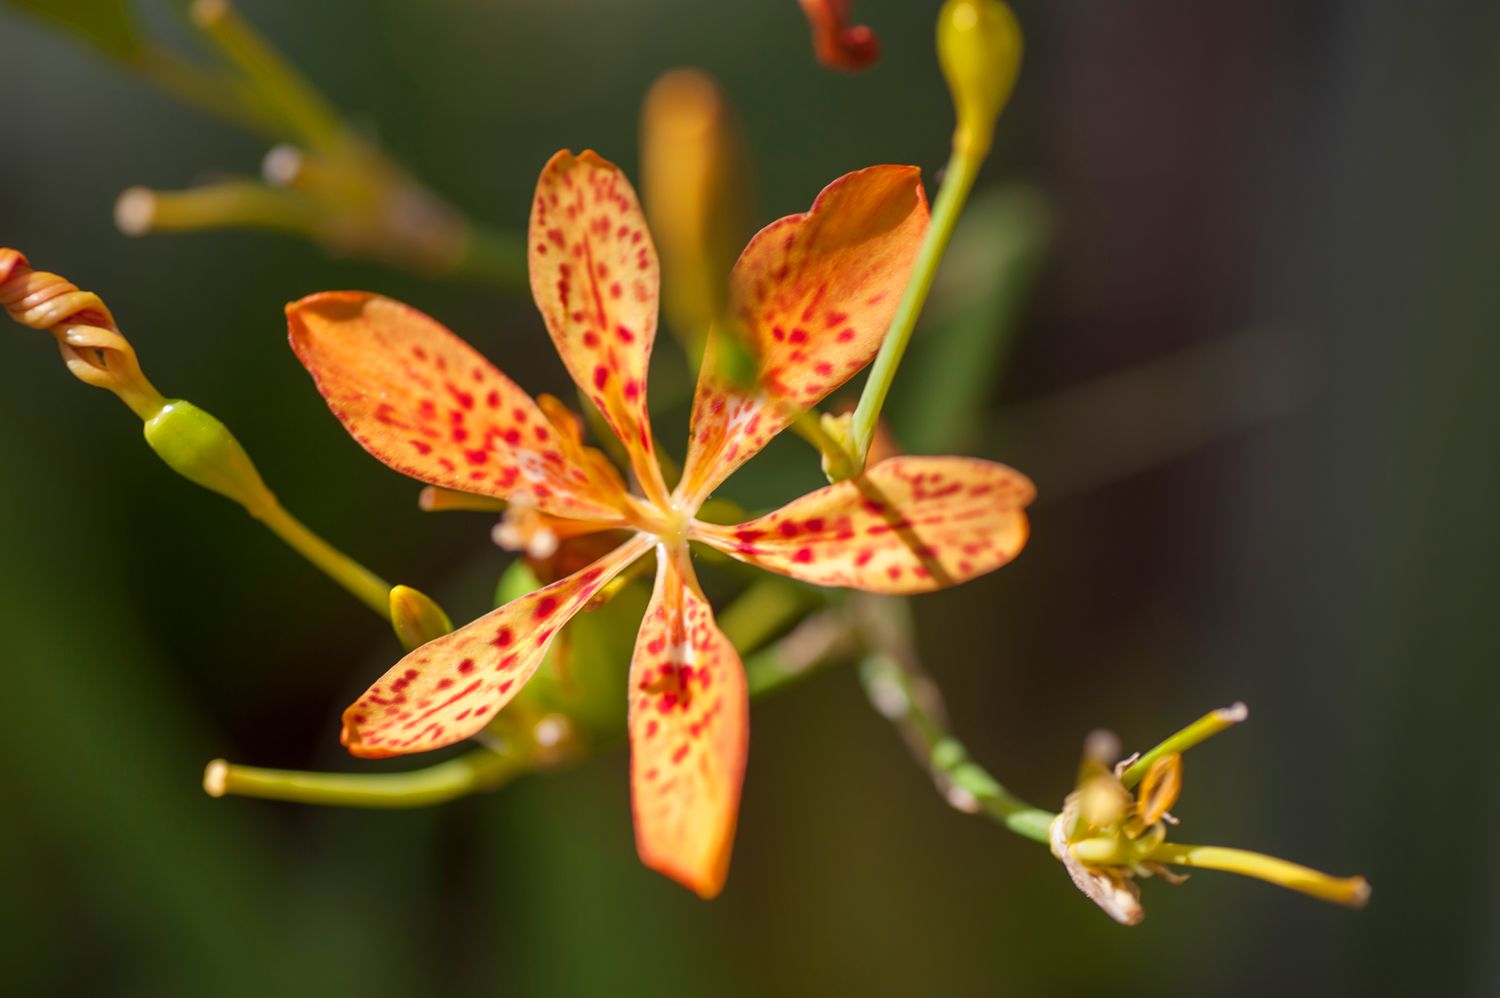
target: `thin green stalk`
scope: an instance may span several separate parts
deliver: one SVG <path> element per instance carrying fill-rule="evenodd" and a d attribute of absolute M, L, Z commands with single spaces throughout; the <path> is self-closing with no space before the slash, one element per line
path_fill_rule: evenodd
<path fill-rule="evenodd" d="M 1208 713 L 1138 757 L 1125 771 L 1120 778 L 1126 789 L 1133 789 L 1141 780 L 1154 762 L 1163 756 L 1173 753 L 1181 753 L 1236 724 L 1248 718 L 1248 708 L 1242 703 L 1235 703 L 1229 707 L 1217 709 Z"/>
<path fill-rule="evenodd" d="M 1031 806 L 1009 791 L 984 768 L 972 760 L 963 744 L 949 731 L 935 687 L 892 654 L 876 650 L 861 662 L 860 677 L 874 706 L 901 729 L 918 760 L 926 766 L 951 803 L 963 810 L 981 813 L 1020 836 L 1046 845 L 1054 813 Z"/>
<path fill-rule="evenodd" d="M 279 118 L 290 136 L 310 148 L 327 151 L 337 148 L 345 132 L 340 116 L 322 95 L 235 11 L 229 0 L 196 0 L 190 8 L 194 22 L 218 47 L 223 56 L 252 84 L 252 92 L 263 104 L 266 112 Z"/>
<path fill-rule="evenodd" d="M 247 509 L 286 543 L 383 618 L 390 620 L 390 584 L 322 539 L 276 501 L 263 508 Z"/>
<path fill-rule="evenodd" d="M 158 45 L 148 44 L 124 61 L 127 66 L 160 90 L 187 105 L 213 115 L 242 128 L 273 140 L 281 139 L 285 134 L 273 118 L 247 98 L 246 87 L 236 81 L 230 81 L 218 72 L 205 69 Z"/>
<path fill-rule="evenodd" d="M 422 769 L 400 773 L 348 774 L 294 771 L 232 765 L 221 759 L 210 763 L 205 772 L 204 788 L 213 797 L 229 794 L 301 803 L 372 808 L 412 808 L 438 804 L 479 791 L 495 789 L 534 767 L 529 757 L 479 748 L 442 763 Z"/>
<path fill-rule="evenodd" d="M 236 795 L 308 804 L 374 808 L 410 808 L 438 804 L 474 793 L 498 789 L 517 776 L 573 761 L 587 753 L 615 746 L 622 739 L 617 731 L 580 730 L 565 744 L 542 749 L 536 744 L 503 736 L 504 749 L 479 748 L 437 765 L 400 773 L 333 773 L 270 769 L 235 765 L 219 758 L 205 769 L 204 788 L 210 796 Z M 812 616 L 774 645 L 744 660 L 750 694 L 757 699 L 777 693 L 825 665 L 844 660 L 854 645 L 848 621 L 831 613 Z"/>
<path fill-rule="evenodd" d="M 853 416 L 851 434 L 853 471 L 862 469 L 883 407 L 959 216 L 979 171 L 982 155 L 956 148 L 949 161 L 945 177 L 933 206 L 931 218 L 911 277 L 893 320 L 874 362 Z"/>

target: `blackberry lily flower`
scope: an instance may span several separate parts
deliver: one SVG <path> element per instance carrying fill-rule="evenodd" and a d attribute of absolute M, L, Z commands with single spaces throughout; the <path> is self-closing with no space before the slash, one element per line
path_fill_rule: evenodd
<path fill-rule="evenodd" d="M 675 490 L 667 489 L 654 448 L 646 402 L 647 367 L 657 325 L 659 263 L 634 191 L 620 170 L 591 152 L 562 151 L 541 171 L 528 238 L 532 292 L 564 364 L 628 452 L 636 493 L 552 406 L 542 407 L 449 330 L 410 307 L 369 293 L 327 292 L 288 306 L 290 341 L 334 413 L 363 447 L 390 467 L 432 485 L 525 504 L 585 531 L 628 530 L 629 539 L 588 566 L 418 648 L 403 658 L 345 712 L 341 740 L 355 756 L 380 757 L 436 749 L 478 733 L 533 675 L 559 630 L 624 568 L 655 549 L 657 581 L 635 645 L 629 684 L 632 799 L 638 848 L 643 862 L 708 898 L 718 893 L 726 876 L 747 749 L 748 699 L 741 661 L 716 624 L 690 563 L 689 540 L 805 582 L 892 594 L 927 592 L 970 579 L 1011 561 L 1026 541 L 1031 482 L 1003 465 L 961 457 L 897 457 L 736 527 L 703 523 L 695 515 L 712 492 L 782 429 L 868 364 L 876 352 L 909 277 L 929 216 L 917 168 L 886 165 L 850 173 L 825 188 L 808 213 L 781 218 L 753 238 L 732 270 L 731 309 L 759 369 L 750 386 L 720 375 L 712 339 L 698 379 L 684 472 Z"/>

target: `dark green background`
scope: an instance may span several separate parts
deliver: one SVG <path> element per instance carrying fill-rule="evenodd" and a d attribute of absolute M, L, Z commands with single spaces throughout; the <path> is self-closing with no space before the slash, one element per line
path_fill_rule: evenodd
<path fill-rule="evenodd" d="M 1373 881 L 1373 906 L 1357 914 L 1211 872 L 1179 888 L 1148 882 L 1146 923 L 1122 930 L 1085 902 L 1043 850 L 945 806 L 846 672 L 831 672 L 758 707 L 736 864 L 724 896 L 708 906 L 634 862 L 623 753 L 429 812 L 342 812 L 203 796 L 198 779 L 206 759 L 355 770 L 336 743 L 338 711 L 398 654 L 386 629 L 232 506 L 173 477 L 140 445 L 138 424 L 109 396 L 74 383 L 43 334 L 0 328 L 0 971 L 8 994 L 1244 994 L 1496 993 L 1496 848 L 1497 404 L 1496 176 L 1500 176 L 1500 9 L 1489 3 L 1018 0 L 1028 59 L 982 185 L 1026 180 L 1048 198 L 1053 245 L 975 449 L 1031 472 L 1042 494 L 1028 551 L 1003 573 L 919 602 L 924 654 L 975 754 L 1026 798 L 1054 806 L 1068 789 L 1083 733 L 1106 724 L 1139 748 L 1208 708 L 1244 698 L 1252 721 L 1187 758 L 1183 839 L 1249 846 Z M 281 303 L 325 287 L 368 287 L 410 300 L 464 333 L 526 387 L 557 392 L 566 383 L 529 302 L 344 261 L 280 237 L 235 233 L 127 240 L 111 227 L 112 198 L 128 184 L 173 187 L 257 166 L 263 144 L 166 100 L 33 20 L 0 11 L 0 241 L 106 297 L 162 391 L 191 398 L 232 425 L 290 508 L 382 573 L 439 594 L 459 618 L 478 613 L 506 556 L 489 545 L 484 517 L 421 515 L 412 486 L 363 455 L 332 419 L 284 343 Z M 557 147 L 590 147 L 634 165 L 639 97 L 662 69 L 691 63 L 717 74 L 746 123 L 763 221 L 803 207 L 828 179 L 875 161 L 942 165 L 951 118 L 929 43 L 935 2 L 860 0 L 887 53 L 875 71 L 851 78 L 817 68 L 793 0 L 244 2 L 244 11 L 355 119 L 454 201 L 497 225 L 522 225 L 537 169 Z M 815 478 L 805 461 L 799 480 L 768 479 L 785 498 Z"/>

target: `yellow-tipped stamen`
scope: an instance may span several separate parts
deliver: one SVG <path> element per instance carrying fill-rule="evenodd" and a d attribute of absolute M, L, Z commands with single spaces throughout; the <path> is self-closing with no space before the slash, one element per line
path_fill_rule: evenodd
<path fill-rule="evenodd" d="M 1169 737 L 1134 760 L 1119 776 L 1126 789 L 1135 788 L 1156 760 L 1166 755 L 1174 753 L 1180 754 L 1213 736 L 1247 719 L 1248 707 L 1243 703 L 1237 702 L 1228 707 L 1214 710 Z"/>
<path fill-rule="evenodd" d="M 1369 882 L 1362 876 L 1336 877 L 1298 864 L 1246 850 L 1213 846 L 1198 846 L 1164 842 L 1153 849 L 1145 857 L 1147 861 L 1178 866 L 1226 871 L 1255 878 L 1317 898 L 1355 908 L 1362 907 L 1368 902 L 1371 892 Z"/>

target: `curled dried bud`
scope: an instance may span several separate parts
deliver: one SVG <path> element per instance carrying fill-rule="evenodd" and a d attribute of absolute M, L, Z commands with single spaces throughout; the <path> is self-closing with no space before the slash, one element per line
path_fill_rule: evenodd
<path fill-rule="evenodd" d="M 33 270 L 25 256 L 14 249 L 0 248 L 0 304 L 16 323 L 49 333 L 54 337 L 70 373 L 83 382 L 112 391 L 144 420 L 158 411 L 166 403 L 142 372 L 134 350 L 118 329 L 109 310 L 95 293 L 80 290 L 75 284 L 56 274 Z"/>

